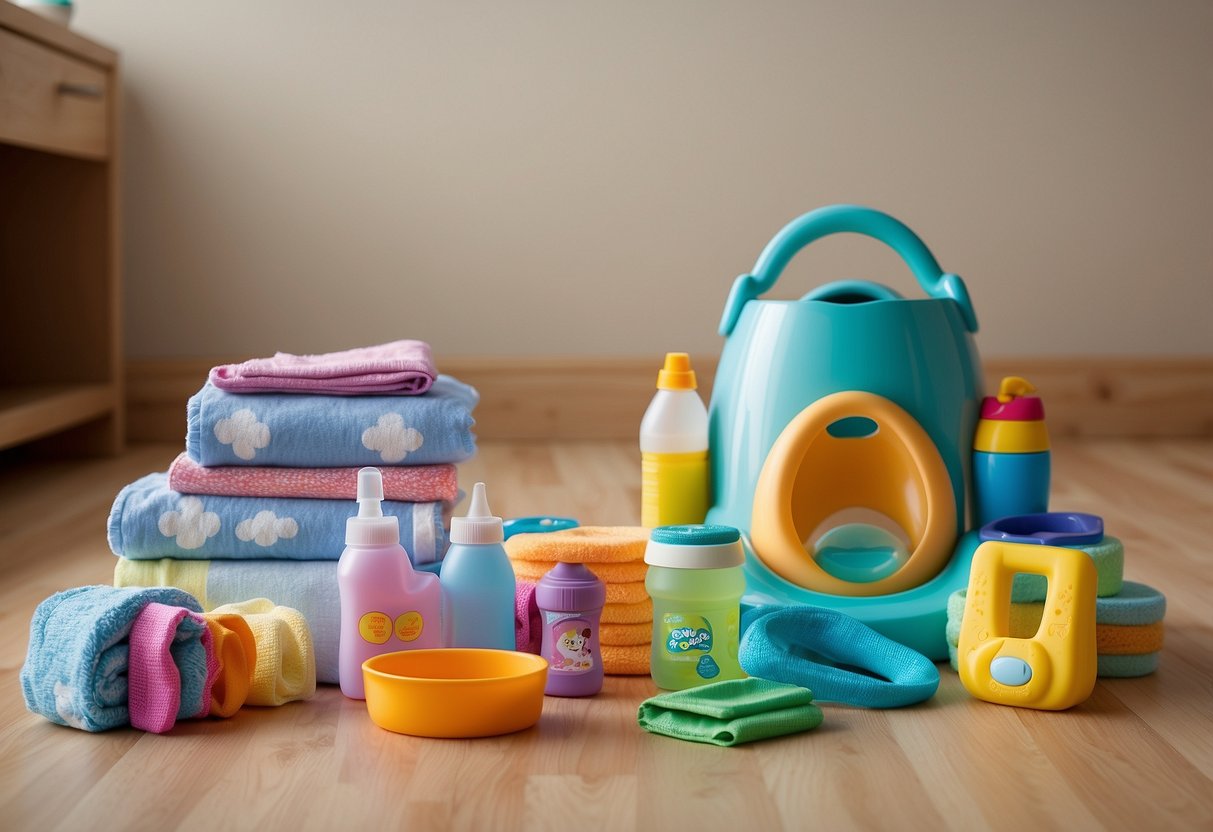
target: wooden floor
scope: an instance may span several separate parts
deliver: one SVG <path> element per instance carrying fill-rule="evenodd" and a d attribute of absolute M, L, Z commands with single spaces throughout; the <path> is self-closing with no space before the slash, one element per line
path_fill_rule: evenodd
<path fill-rule="evenodd" d="M 945 664 L 938 696 L 920 707 L 882 712 L 825 705 L 825 724 L 812 733 L 727 750 L 648 735 L 636 726 L 636 706 L 655 690 L 647 678 L 608 678 L 604 693 L 590 700 L 548 699 L 538 727 L 510 737 L 469 741 L 422 740 L 389 734 L 371 725 L 362 705 L 325 686 L 314 701 L 272 709 L 245 709 L 232 720 L 183 723 L 166 737 L 124 730 L 97 736 L 54 725 L 24 710 L 18 681 L 32 610 L 42 598 L 69 586 L 110 581 L 113 560 L 105 541 L 105 519 L 113 494 L 138 475 L 166 467 L 177 447 L 142 446 L 115 460 L 6 468 L 0 478 L 0 829 L 341 829 L 396 828 L 677 830 L 864 827 L 1034 830 L 1048 828 L 1213 829 L 1213 443 L 1089 441 L 1055 447 L 1055 507 L 1099 513 L 1126 544 L 1127 577 L 1157 586 L 1169 596 L 1166 645 L 1160 672 L 1144 679 L 1100 681 L 1087 703 L 1060 715 L 995 706 L 970 699 Z M 461 473 L 461 482 L 486 479 L 495 512 L 507 516 L 554 512 L 608 525 L 638 521 L 638 455 L 629 443 L 567 443 L 488 445 Z"/>

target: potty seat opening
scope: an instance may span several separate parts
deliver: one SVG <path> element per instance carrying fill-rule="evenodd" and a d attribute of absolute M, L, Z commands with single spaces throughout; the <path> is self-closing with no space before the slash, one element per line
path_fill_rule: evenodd
<path fill-rule="evenodd" d="M 783 430 L 766 458 L 754 494 L 752 536 L 755 555 L 782 578 L 804 588 L 833 595 L 856 596 L 884 595 L 911 589 L 934 577 L 950 558 L 955 540 L 955 507 L 950 479 L 941 457 L 927 434 L 910 415 L 887 398 L 858 391 L 846 391 L 823 397 L 802 411 Z"/>

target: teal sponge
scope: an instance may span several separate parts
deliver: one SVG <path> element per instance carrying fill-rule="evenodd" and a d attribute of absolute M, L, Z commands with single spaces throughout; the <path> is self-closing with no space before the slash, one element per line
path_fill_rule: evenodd
<path fill-rule="evenodd" d="M 1097 676 L 1107 678 L 1128 678 L 1146 676 L 1157 670 L 1161 653 L 1157 651 L 1152 653 L 1132 655 L 1098 655 L 1097 660 Z"/>

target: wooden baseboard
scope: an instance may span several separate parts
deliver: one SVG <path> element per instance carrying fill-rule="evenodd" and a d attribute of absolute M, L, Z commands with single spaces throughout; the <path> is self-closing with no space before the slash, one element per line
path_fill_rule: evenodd
<path fill-rule="evenodd" d="M 661 356 L 641 358 L 503 358 L 445 357 L 438 361 L 441 369 L 476 387 L 481 393 L 476 432 L 483 439 L 617 439 L 634 437 L 650 397 Z M 1063 358 L 986 359 L 987 389 L 993 389 L 1003 375 L 1023 375 L 1039 387 L 1047 408 L 1049 428 L 1053 436 L 1116 437 L 1213 437 L 1213 357 L 1171 357 L 1149 358 L 1085 357 Z M 127 365 L 128 438 L 132 441 L 184 441 L 186 399 L 200 387 L 210 367 L 223 361 L 211 359 L 130 360 Z M 706 401 L 716 358 L 700 357 L 694 361 Z"/>

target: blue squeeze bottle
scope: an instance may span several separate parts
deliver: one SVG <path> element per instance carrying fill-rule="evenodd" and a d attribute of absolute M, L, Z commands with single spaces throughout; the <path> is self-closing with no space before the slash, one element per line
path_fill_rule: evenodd
<path fill-rule="evenodd" d="M 467 516 L 452 518 L 450 536 L 451 544 L 444 558 L 440 573 L 444 604 L 442 615 L 446 647 L 459 648 L 490 648 L 512 650 L 516 648 L 515 629 L 516 587 L 513 569 L 502 543 L 504 539 L 502 518 L 491 515 L 483 482 L 475 484 Z"/>

